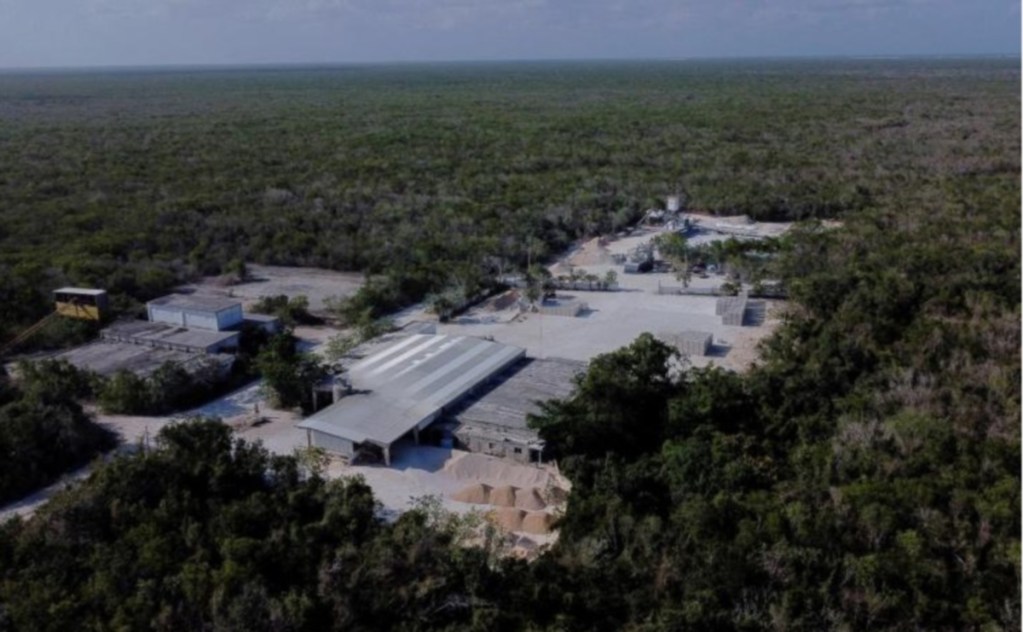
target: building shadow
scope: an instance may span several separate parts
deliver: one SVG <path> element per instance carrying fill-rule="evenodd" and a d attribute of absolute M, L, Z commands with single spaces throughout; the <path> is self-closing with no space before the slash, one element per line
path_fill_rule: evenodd
<path fill-rule="evenodd" d="M 417 445 L 409 435 L 391 445 L 391 464 L 389 469 L 401 471 L 412 470 L 420 470 L 432 473 L 442 470 L 446 462 L 451 459 L 454 449 L 428 445 Z M 377 463 L 381 467 L 387 467 L 382 463 Z"/>
<path fill-rule="evenodd" d="M 746 309 L 743 315 L 743 326 L 757 327 L 763 325 L 766 320 L 766 303 L 763 301 L 748 301 Z"/>
<path fill-rule="evenodd" d="M 731 346 L 722 344 L 713 343 L 705 355 L 706 357 L 719 358 L 723 358 L 727 356 L 731 350 Z"/>

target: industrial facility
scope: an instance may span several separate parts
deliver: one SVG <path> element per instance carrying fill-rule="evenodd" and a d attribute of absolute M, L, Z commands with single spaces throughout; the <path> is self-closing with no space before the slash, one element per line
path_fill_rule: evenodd
<path fill-rule="evenodd" d="M 242 326 L 247 322 L 271 332 L 278 330 L 279 324 L 275 318 L 245 314 L 239 301 L 223 297 L 175 294 L 151 301 L 147 304 L 148 321 L 126 320 L 116 322 L 100 331 L 98 341 L 64 352 L 58 356 L 78 367 L 103 375 L 110 375 L 125 370 L 144 377 L 168 362 L 176 363 L 190 373 L 208 375 L 212 379 L 227 374 L 235 359 L 229 353 L 238 347 Z M 73 310 L 105 308 L 106 293 L 98 290 L 88 291 L 72 288 L 56 291 L 57 313 Z M 97 298 L 88 303 L 90 295 Z M 85 311 L 86 318 L 93 312 Z"/>
<path fill-rule="evenodd" d="M 347 373 L 354 391 L 303 421 L 299 426 L 307 431 L 307 443 L 353 459 L 358 448 L 379 452 L 385 463 L 390 463 L 391 445 L 410 433 L 418 443 L 420 433 L 440 417 L 445 409 L 523 356 L 523 349 L 471 337 L 415 334 L 399 340 L 353 365 Z"/>

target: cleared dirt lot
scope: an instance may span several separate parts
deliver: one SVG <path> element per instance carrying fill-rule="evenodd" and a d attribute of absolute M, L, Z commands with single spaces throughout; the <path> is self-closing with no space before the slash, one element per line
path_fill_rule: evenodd
<path fill-rule="evenodd" d="M 324 303 L 328 298 L 349 296 L 358 290 L 364 284 L 364 276 L 358 273 L 338 272 L 314 268 L 249 265 L 248 270 L 249 279 L 244 283 L 228 285 L 222 277 L 210 277 L 201 282 L 187 287 L 203 294 L 214 294 L 238 298 L 246 307 L 264 296 L 286 295 L 290 297 L 301 295 L 308 297 L 310 313 L 321 314 L 326 310 Z"/>

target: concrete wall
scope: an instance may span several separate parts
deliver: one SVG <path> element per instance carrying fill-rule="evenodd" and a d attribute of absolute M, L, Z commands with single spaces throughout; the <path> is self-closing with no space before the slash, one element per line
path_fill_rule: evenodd
<path fill-rule="evenodd" d="M 217 320 L 218 330 L 225 330 L 239 325 L 243 322 L 244 318 L 242 306 L 238 304 L 226 310 L 222 311 L 217 314 Z"/>
<path fill-rule="evenodd" d="M 218 318 L 215 313 L 195 312 L 183 312 L 184 327 L 188 328 L 215 331 L 219 331 Z"/>
<path fill-rule="evenodd" d="M 206 349 L 208 353 L 216 353 L 226 349 L 232 349 L 238 347 L 240 340 L 240 334 L 237 334 L 226 339 L 218 344 L 212 345 Z"/>
<path fill-rule="evenodd" d="M 152 322 L 157 322 L 166 323 L 179 326 L 184 326 L 184 313 L 177 309 L 167 307 L 155 306 L 149 306 L 148 319 Z"/>
<path fill-rule="evenodd" d="M 350 441 L 314 430 L 309 430 L 312 446 L 323 448 L 328 451 L 350 459 L 354 457 L 355 453 L 355 445 Z"/>
<path fill-rule="evenodd" d="M 224 331 L 240 324 L 244 318 L 240 304 L 218 313 L 211 310 L 187 310 L 171 306 L 149 306 L 148 314 L 150 322 L 160 322 L 187 328 L 215 331 Z"/>
<path fill-rule="evenodd" d="M 468 451 L 486 454 L 508 459 L 520 463 L 531 463 L 531 458 L 529 445 L 508 441 L 501 441 L 473 436 L 465 436 L 463 441 Z"/>

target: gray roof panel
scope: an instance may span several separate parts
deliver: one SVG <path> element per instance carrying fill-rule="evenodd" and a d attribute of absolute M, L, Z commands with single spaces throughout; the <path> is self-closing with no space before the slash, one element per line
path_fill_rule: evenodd
<path fill-rule="evenodd" d="M 525 355 L 523 349 L 472 337 L 415 334 L 399 340 L 353 365 L 349 372 L 350 381 L 357 392 L 316 413 L 298 425 L 302 428 L 313 429 L 359 443 L 368 441 L 381 445 L 388 445 L 416 427 L 432 421 L 442 410 Z"/>
<path fill-rule="evenodd" d="M 238 300 L 227 297 L 197 294 L 186 295 L 182 294 L 172 294 L 148 302 L 147 305 L 153 306 L 168 307 L 184 310 L 203 312 L 212 312 L 216 313 L 237 307 L 241 304 Z"/>

